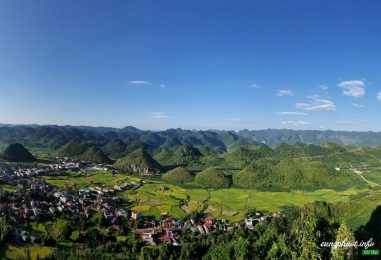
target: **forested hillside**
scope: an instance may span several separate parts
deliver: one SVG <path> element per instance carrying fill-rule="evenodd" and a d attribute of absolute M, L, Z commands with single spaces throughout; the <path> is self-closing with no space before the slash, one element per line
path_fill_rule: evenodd
<path fill-rule="evenodd" d="M 253 145 L 261 143 L 271 147 L 276 146 L 281 143 L 296 144 L 302 143 L 319 145 L 327 143 L 334 143 L 340 145 L 351 146 L 374 146 L 381 145 L 381 133 L 377 132 L 356 132 L 334 131 L 302 130 L 273 129 L 259 130 L 242 130 L 238 132 L 210 130 L 206 131 L 175 129 L 170 129 L 162 131 L 154 131 L 142 130 L 132 127 L 119 128 L 99 127 L 73 126 L 56 126 L 52 125 L 40 126 L 31 125 L 19 126 L 3 126 L 0 126 L 0 143 L 7 144 L 19 142 L 29 147 L 39 147 L 55 149 L 70 141 L 75 140 L 82 142 L 90 142 L 95 144 L 104 146 L 105 151 L 109 151 L 109 156 L 114 157 L 119 157 L 124 155 L 129 151 L 144 147 L 151 150 L 162 149 L 168 149 L 178 147 L 186 143 L 187 144 L 198 147 L 208 147 L 218 151 L 226 151 L 232 148 L 244 145 Z"/>

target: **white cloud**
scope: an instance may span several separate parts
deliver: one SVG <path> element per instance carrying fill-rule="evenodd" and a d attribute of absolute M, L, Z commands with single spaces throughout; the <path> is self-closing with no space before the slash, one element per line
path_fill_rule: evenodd
<path fill-rule="evenodd" d="M 157 119 L 170 119 L 171 117 L 168 113 L 160 112 L 153 112 L 148 114 L 152 116 L 152 118 Z"/>
<path fill-rule="evenodd" d="M 354 107 L 360 108 L 364 108 L 365 106 L 366 105 L 355 103 L 350 104 Z"/>
<path fill-rule="evenodd" d="M 332 101 L 324 99 L 313 99 L 311 102 L 307 103 L 296 103 L 296 108 L 306 111 L 336 111 L 336 107 L 334 103 Z"/>
<path fill-rule="evenodd" d="M 348 96 L 357 97 L 355 98 L 363 97 L 365 93 L 365 85 L 364 81 L 360 80 L 353 80 L 349 81 L 344 81 L 338 84 L 338 86 L 343 88 L 343 94 Z"/>
<path fill-rule="evenodd" d="M 321 96 L 317 94 L 313 94 L 315 95 L 307 96 L 307 98 L 312 99 L 321 99 Z"/>
<path fill-rule="evenodd" d="M 284 116 L 291 115 L 307 115 L 307 113 L 301 112 L 278 112 L 275 114 Z"/>
<path fill-rule="evenodd" d="M 377 96 L 377 100 L 381 101 L 381 91 L 380 91 Z"/>
<path fill-rule="evenodd" d="M 309 123 L 302 121 L 284 121 L 280 123 L 284 125 L 298 126 L 302 126 L 309 125 Z"/>
<path fill-rule="evenodd" d="M 151 85 L 151 83 L 147 81 L 139 80 L 136 80 L 128 82 L 131 84 L 138 85 Z"/>
<path fill-rule="evenodd" d="M 325 85 L 321 85 L 319 86 L 321 90 L 327 90 L 328 88 L 329 87 Z"/>
<path fill-rule="evenodd" d="M 237 122 L 242 121 L 242 118 L 237 117 L 235 118 L 231 118 L 225 119 L 225 120 L 233 122 Z"/>
<path fill-rule="evenodd" d="M 347 125 L 357 125 L 368 124 L 368 121 L 362 120 L 354 120 L 352 121 L 339 121 L 335 122 L 338 124 Z"/>
<path fill-rule="evenodd" d="M 280 97 L 287 96 L 293 96 L 294 94 L 292 91 L 288 90 L 278 90 L 276 94 L 276 96 L 282 96 Z"/>
<path fill-rule="evenodd" d="M 261 88 L 261 86 L 257 84 L 253 83 L 255 84 L 251 84 L 250 87 L 250 88 L 257 89 Z"/>

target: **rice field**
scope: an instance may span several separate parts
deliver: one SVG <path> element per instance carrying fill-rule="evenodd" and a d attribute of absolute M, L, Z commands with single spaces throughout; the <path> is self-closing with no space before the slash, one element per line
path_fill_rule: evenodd
<path fill-rule="evenodd" d="M 127 181 L 129 182 L 138 180 L 127 175 L 119 174 L 112 174 L 111 172 L 101 171 L 74 172 L 67 171 L 65 175 L 61 175 L 53 176 L 54 175 L 42 176 L 49 184 L 59 187 L 63 188 L 68 187 L 74 187 L 80 189 L 92 186 L 99 185 L 103 185 L 106 187 L 113 187 L 114 185 L 122 183 Z"/>
<path fill-rule="evenodd" d="M 6 191 L 9 192 L 15 192 L 16 190 L 16 186 L 8 185 L 9 184 L 0 183 L 0 190 Z"/>
<path fill-rule="evenodd" d="M 29 246 L 29 248 L 18 246 L 14 244 L 9 244 L 6 248 L 6 249 L 3 255 L 0 255 L 1 259 L 9 260 L 18 259 L 28 259 L 28 255 L 32 260 L 37 259 L 42 259 L 50 256 L 52 252 L 53 247 L 39 246 Z"/>
<path fill-rule="evenodd" d="M 341 201 L 345 202 L 362 197 L 367 196 L 371 191 L 364 183 L 363 188 L 350 188 L 338 191 L 333 189 L 323 189 L 312 191 L 293 190 L 289 191 L 262 191 L 251 189 L 247 189 L 233 188 L 217 190 L 207 190 L 200 188 L 184 188 L 170 184 L 159 182 L 151 182 L 144 185 L 137 190 L 124 192 L 122 196 L 130 200 L 133 204 L 132 210 L 143 212 L 143 215 L 158 217 L 162 213 L 166 212 L 174 217 L 181 218 L 194 212 L 204 212 L 209 214 L 218 219 L 227 219 L 231 221 L 239 221 L 243 219 L 246 211 L 249 209 L 254 209 L 269 212 L 281 211 L 293 206 L 299 207 L 311 202 L 318 201 L 337 202 Z M 371 192 L 379 192 L 376 189 Z"/>
<path fill-rule="evenodd" d="M 218 219 L 226 219 L 232 221 L 240 221 L 244 218 L 245 212 L 249 209 L 254 209 L 268 212 L 283 211 L 290 207 L 299 207 L 315 201 L 338 202 L 340 201 L 345 202 L 367 196 L 371 192 L 381 193 L 381 190 L 368 187 L 366 183 L 360 180 L 352 186 L 345 185 L 337 189 L 301 190 L 280 191 L 276 190 L 272 191 L 266 191 L 251 189 L 245 189 L 234 187 L 228 189 L 214 190 L 208 190 L 192 185 L 178 186 L 158 181 L 151 181 L 147 180 L 145 184 L 136 189 L 124 191 L 117 195 L 129 200 L 132 205 L 132 210 L 139 211 L 148 216 L 159 217 L 161 213 L 167 213 L 176 218 L 183 218 L 196 212 L 209 214 Z M 128 181 L 139 181 L 139 179 L 130 176 L 101 171 L 90 171 L 85 173 L 69 172 L 63 176 L 43 176 L 50 184 L 62 187 L 70 186 L 79 189 L 91 186 L 100 185 L 107 187 L 111 187 L 116 184 Z M 365 222 L 368 216 L 364 216 L 359 213 L 349 217 L 353 223 L 361 224 Z M 376 182 L 376 178 L 380 177 L 381 171 L 368 172 L 366 177 L 373 178 Z"/>

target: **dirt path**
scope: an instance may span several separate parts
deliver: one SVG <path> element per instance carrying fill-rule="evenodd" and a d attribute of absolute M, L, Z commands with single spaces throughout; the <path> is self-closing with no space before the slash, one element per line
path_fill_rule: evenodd
<path fill-rule="evenodd" d="M 361 171 L 356 169 L 352 169 L 352 171 L 362 178 L 364 181 L 370 184 L 377 186 L 381 186 L 381 185 L 374 182 L 367 180 L 362 174 L 364 173 Z"/>

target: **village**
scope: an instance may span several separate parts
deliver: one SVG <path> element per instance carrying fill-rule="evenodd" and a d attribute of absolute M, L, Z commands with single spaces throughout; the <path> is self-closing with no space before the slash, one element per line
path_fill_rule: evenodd
<path fill-rule="evenodd" d="M 279 211 L 266 216 L 261 212 L 254 212 L 247 215 L 243 222 L 231 223 L 226 220 L 217 220 L 210 216 L 204 215 L 182 219 L 173 218 L 166 212 L 161 213 L 160 218 L 156 219 L 151 216 L 145 216 L 141 213 L 131 210 L 131 202 L 117 196 L 118 192 L 135 189 L 144 184 L 144 181 L 136 182 L 125 182 L 111 186 L 101 185 L 94 185 L 86 188 L 75 190 L 70 187 L 66 188 L 57 187 L 48 183 L 39 176 L 56 175 L 69 170 L 85 172 L 89 170 L 97 170 L 114 171 L 110 166 L 105 165 L 73 160 L 66 158 L 57 158 L 54 163 L 46 165 L 10 163 L 0 162 L 0 183 L 16 187 L 14 192 L 0 191 L 0 214 L 7 216 L 13 228 L 13 235 L 16 241 L 22 244 L 35 243 L 40 243 L 43 239 L 38 233 L 26 228 L 30 222 L 42 223 L 47 220 L 68 219 L 75 217 L 88 221 L 95 213 L 102 217 L 100 221 L 103 228 L 112 234 L 123 235 L 133 232 L 135 236 L 140 238 L 148 245 L 171 244 L 175 246 L 179 245 L 181 236 L 188 232 L 206 235 L 216 232 L 234 232 L 234 230 L 242 228 L 253 229 L 256 224 L 263 221 L 270 221 L 275 217 L 283 216 Z"/>

